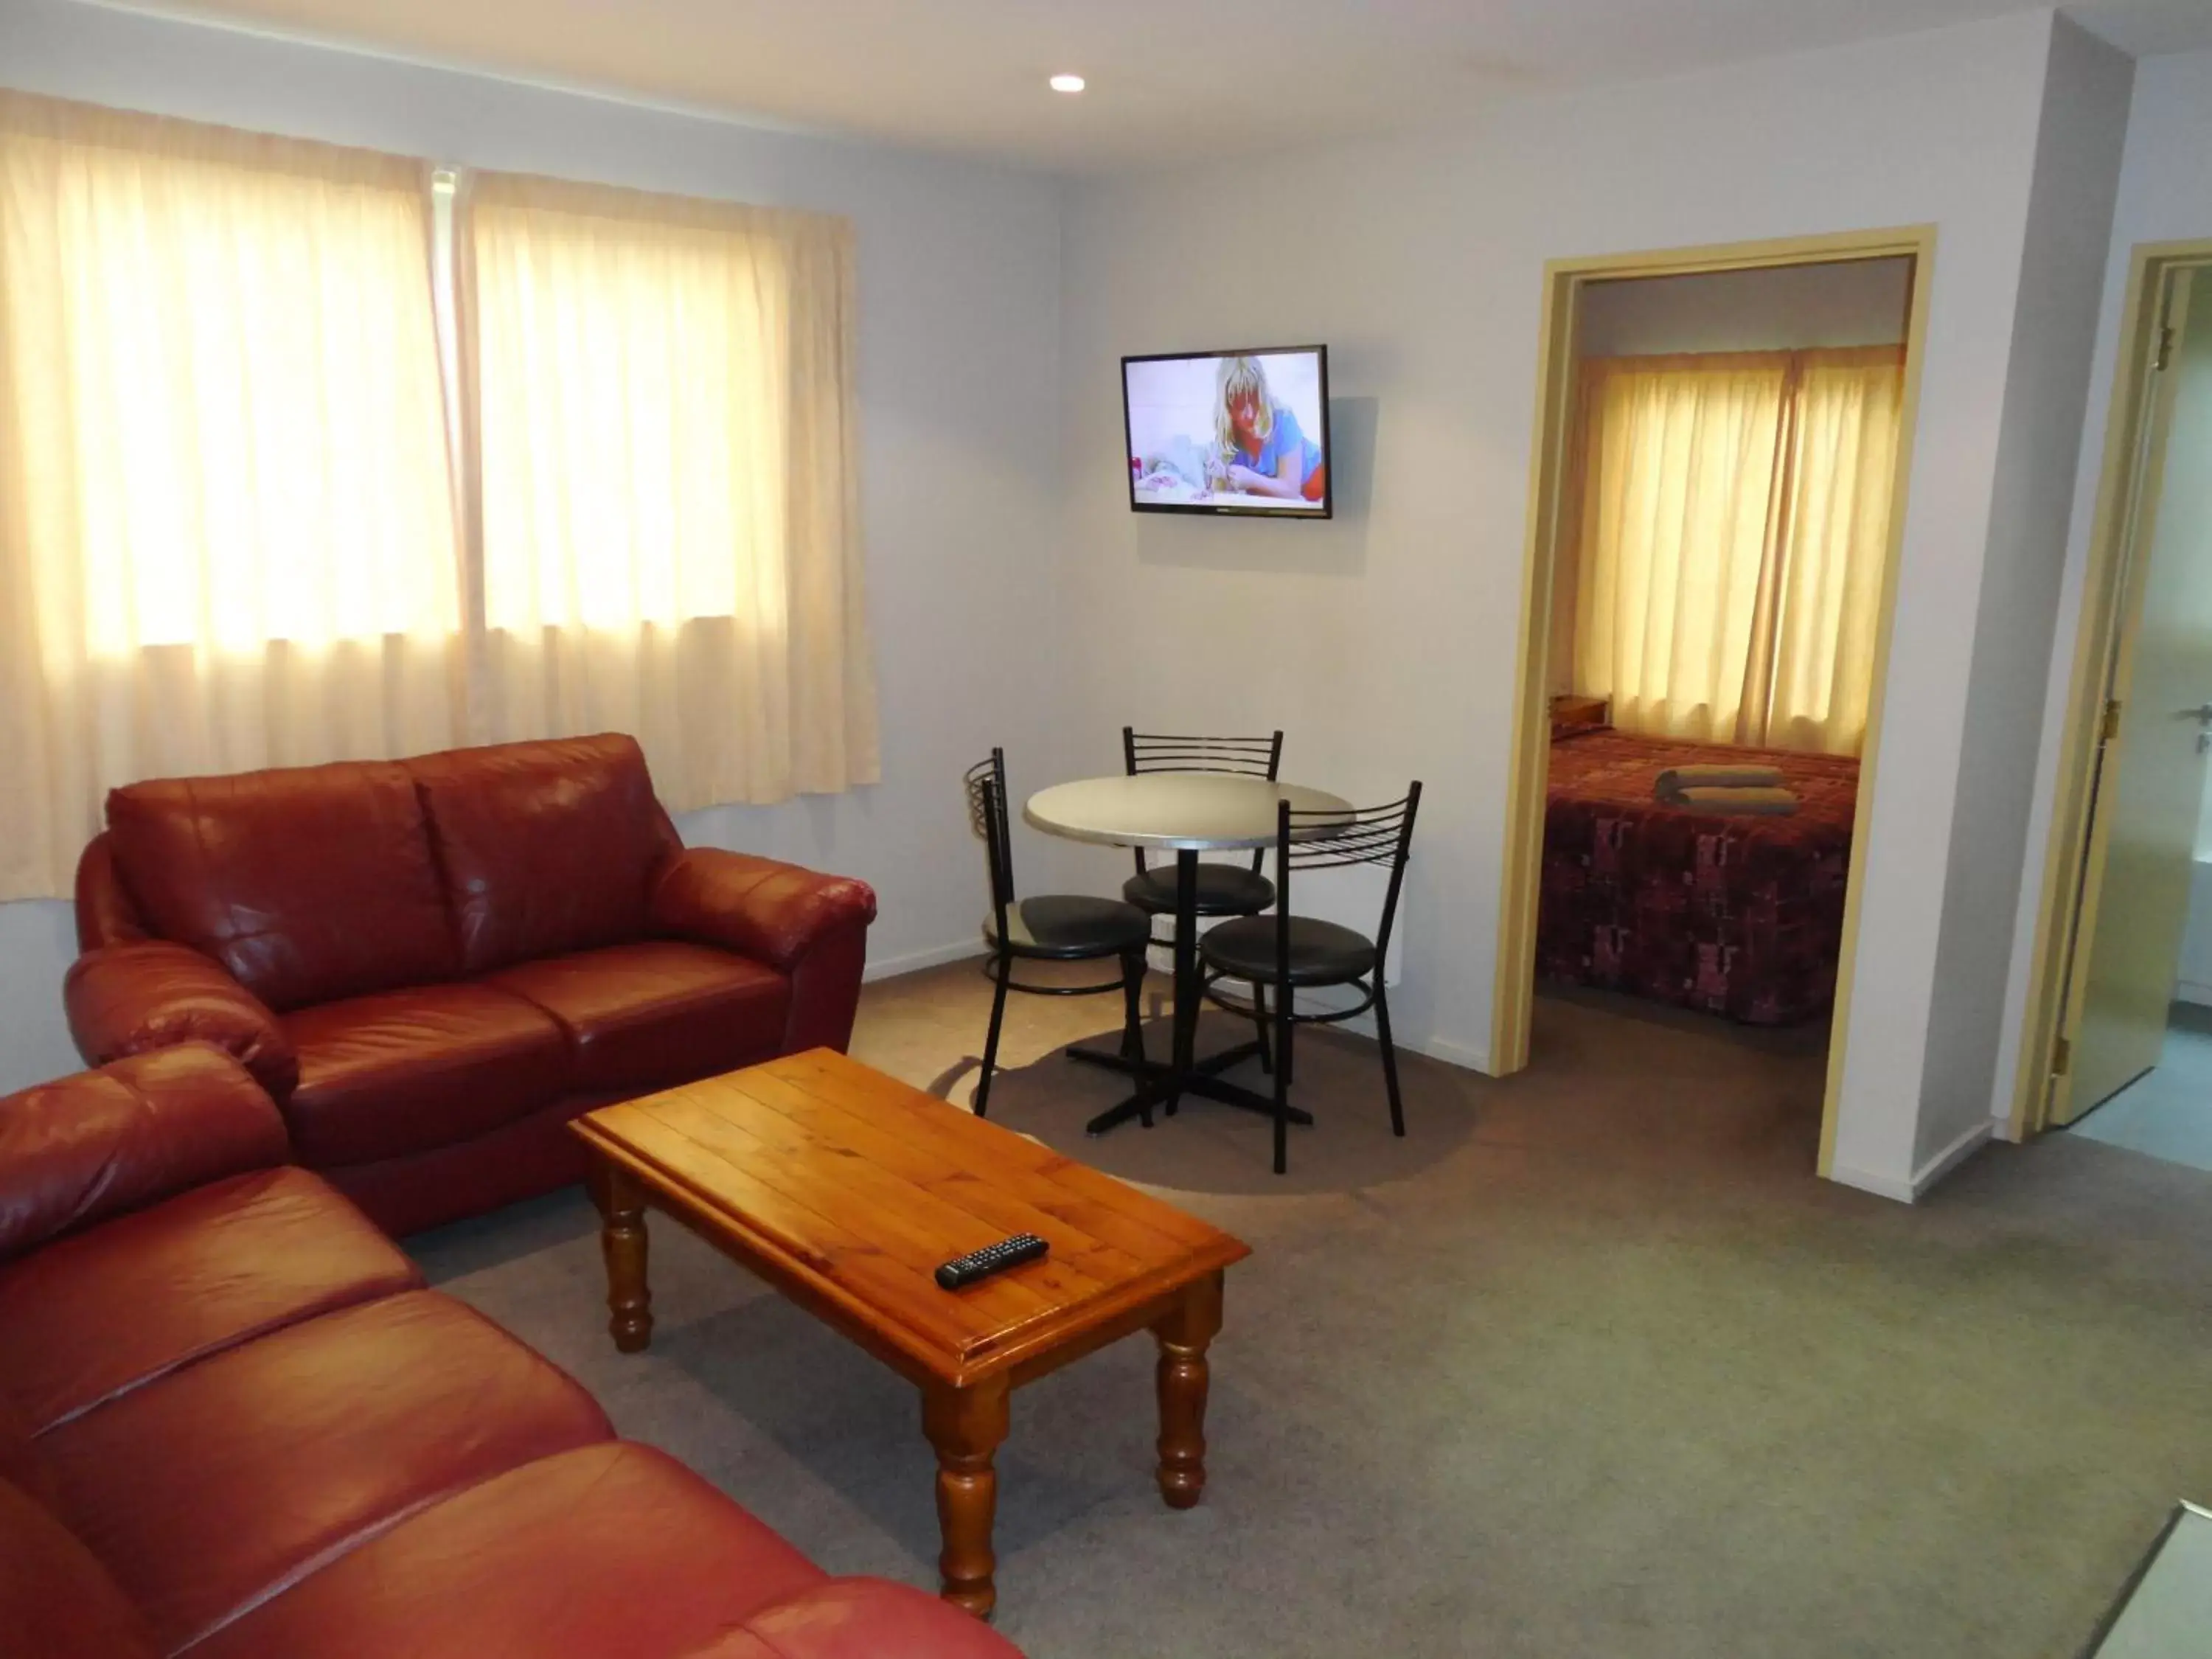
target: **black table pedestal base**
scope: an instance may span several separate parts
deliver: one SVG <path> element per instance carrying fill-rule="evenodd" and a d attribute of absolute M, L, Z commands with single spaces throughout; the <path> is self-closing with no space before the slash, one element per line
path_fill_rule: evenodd
<path fill-rule="evenodd" d="M 1149 1060 L 1139 1062 L 1115 1051 L 1071 1047 L 1066 1053 L 1071 1060 L 1113 1070 L 1142 1079 L 1146 1085 L 1138 1093 L 1092 1119 L 1085 1126 L 1087 1135 L 1100 1136 L 1157 1107 L 1171 1116 L 1178 1096 L 1188 1095 L 1210 1099 L 1273 1119 L 1275 1106 L 1272 1098 L 1221 1079 L 1215 1074 L 1260 1053 L 1260 1045 L 1254 1041 L 1199 1061 L 1192 1071 L 1181 1073 L 1170 1064 Z M 1285 1114 L 1291 1123 L 1309 1126 L 1314 1121 L 1310 1112 L 1291 1106 Z"/>
<path fill-rule="evenodd" d="M 1134 1059 L 1117 1050 L 1073 1047 L 1066 1051 L 1071 1060 L 1118 1071 L 1141 1080 L 1144 1086 L 1134 1095 L 1089 1121 L 1085 1133 L 1100 1136 L 1133 1119 L 1146 1118 L 1155 1105 L 1171 1116 L 1183 1094 L 1219 1102 L 1273 1118 L 1276 1109 L 1273 1099 L 1220 1079 L 1218 1073 L 1262 1051 L 1255 1040 L 1199 1060 L 1194 1052 L 1200 998 L 1196 945 L 1195 913 L 1197 851 L 1177 849 L 1173 1058 L 1165 1063 Z M 1291 1124 L 1311 1125 L 1311 1114 L 1292 1106 L 1285 1114 Z"/>

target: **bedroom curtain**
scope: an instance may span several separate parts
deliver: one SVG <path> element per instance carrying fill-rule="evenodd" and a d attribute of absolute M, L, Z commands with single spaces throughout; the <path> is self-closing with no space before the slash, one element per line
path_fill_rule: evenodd
<path fill-rule="evenodd" d="M 1877 349 L 1595 359 L 1583 365 L 1572 617 L 1573 690 L 1609 698 L 1617 726 L 1644 734 L 1856 755 L 1863 739 L 1903 394 L 1902 349 Z"/>
<path fill-rule="evenodd" d="M 1711 741 L 1735 741 L 1751 671 L 1751 649 L 1772 522 L 1772 485 L 1782 447 L 1784 407 L 1791 368 L 1786 353 L 1593 360 L 1585 365 L 1583 499 L 1575 640 L 1576 690 L 1610 698 L 1612 720 L 1623 730 Z"/>
<path fill-rule="evenodd" d="M 1747 720 L 1747 741 L 1782 748 L 1856 756 L 1863 743 L 1873 688 L 1873 662 L 1902 421 L 1904 359 L 1899 348 L 1808 352 L 1802 362 L 1791 423 L 1791 450 L 1778 526 L 1771 667 L 1755 678 L 1768 701 Z"/>
<path fill-rule="evenodd" d="M 612 727 L 636 734 L 672 809 L 840 790 L 878 776 L 877 710 L 865 616 L 857 494 L 854 247 L 849 222 L 827 216 L 750 208 L 513 175 L 480 173 L 464 187 L 458 210 L 466 469 L 471 473 L 482 628 L 473 667 L 483 738 L 500 740 Z"/>
<path fill-rule="evenodd" d="M 77 854 L 100 826 L 105 791 L 137 777 L 421 751 L 458 740 L 459 540 L 431 299 L 427 168 L 405 159 L 0 92 L 0 899 L 68 893 Z"/>

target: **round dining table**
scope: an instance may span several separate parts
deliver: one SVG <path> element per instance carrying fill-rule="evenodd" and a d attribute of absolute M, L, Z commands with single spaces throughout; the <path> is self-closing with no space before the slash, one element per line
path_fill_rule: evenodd
<path fill-rule="evenodd" d="M 1139 1091 L 1088 1122 L 1087 1133 L 1100 1135 L 1136 1117 L 1149 1125 L 1155 1104 L 1172 1116 L 1182 1095 L 1194 1095 L 1273 1117 L 1273 1100 L 1224 1080 L 1218 1073 L 1264 1050 L 1257 1040 L 1200 1060 L 1195 1054 L 1195 1032 L 1203 997 L 1198 967 L 1195 896 L 1200 853 L 1255 850 L 1277 845 L 1282 803 L 1300 812 L 1353 813 L 1350 802 L 1323 790 L 1235 774 L 1162 771 L 1086 779 L 1049 787 L 1029 797 L 1024 819 L 1040 831 L 1080 842 L 1175 854 L 1177 873 L 1173 942 L 1173 1035 L 1170 1058 L 1164 1063 L 1126 1055 L 1118 1050 L 1078 1046 L 1067 1049 L 1071 1059 L 1124 1073 L 1139 1079 Z M 1325 818 L 1293 830 L 1293 839 L 1323 839 L 1335 831 Z M 1311 1122 L 1310 1114 L 1292 1108 L 1291 1121 Z"/>

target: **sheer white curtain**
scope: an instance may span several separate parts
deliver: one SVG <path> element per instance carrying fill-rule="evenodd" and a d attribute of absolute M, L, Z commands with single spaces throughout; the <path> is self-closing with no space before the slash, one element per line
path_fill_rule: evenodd
<path fill-rule="evenodd" d="M 402 159 L 0 92 L 0 898 L 63 894 L 109 787 L 142 776 L 427 750 L 459 739 L 458 534 L 432 313 L 426 168 Z"/>
<path fill-rule="evenodd" d="M 1903 355 L 1895 348 L 1807 352 L 1796 397 L 1786 515 L 1779 526 L 1780 568 L 1769 705 L 1761 721 L 1762 740 L 1772 746 L 1844 754 L 1859 753 L 1868 723 L 1886 545 L 1892 519 L 1904 395 Z"/>
<path fill-rule="evenodd" d="M 1623 730 L 1707 741 L 1735 741 L 1745 699 L 1772 517 L 1773 483 L 1784 436 L 1784 410 L 1791 365 L 1786 353 L 1590 360 L 1584 367 L 1580 550 L 1576 576 L 1575 690 L 1610 699 L 1612 720 Z"/>
<path fill-rule="evenodd" d="M 839 790 L 878 775 L 876 709 L 862 587 L 853 386 L 855 318 L 851 228 L 845 220 L 487 173 L 465 185 L 460 209 L 465 375 L 481 564 L 480 732 L 498 739 L 612 727 L 637 734 L 672 808 Z"/>
<path fill-rule="evenodd" d="M 1876 349 L 1594 359 L 1583 365 L 1571 612 L 1572 690 L 1609 698 L 1614 724 L 1633 732 L 1855 755 L 1863 742 L 1901 420 L 1903 351 Z"/>

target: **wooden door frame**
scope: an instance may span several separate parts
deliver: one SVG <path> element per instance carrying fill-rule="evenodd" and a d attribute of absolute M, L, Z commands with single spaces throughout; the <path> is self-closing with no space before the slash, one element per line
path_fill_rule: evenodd
<path fill-rule="evenodd" d="M 2110 403 L 2099 489 L 2084 574 L 2075 649 L 2065 709 L 2009 1121 L 2012 1139 L 2026 1139 L 2046 1127 L 2053 1095 L 2056 1050 L 2079 940 L 2094 928 L 2096 893 L 2089 890 L 2091 774 L 2098 747 L 2106 666 L 2130 646 L 2141 617 L 2125 605 L 2132 469 L 2149 414 L 2154 334 L 2161 324 L 2158 299 L 2170 274 L 2185 267 L 2212 268 L 2212 240 L 2139 244 L 2132 250 Z"/>
<path fill-rule="evenodd" d="M 1534 983 L 1534 952 L 1549 750 L 1548 699 L 1551 613 L 1561 534 L 1582 295 L 1594 282 L 1901 258 L 1913 260 L 1905 349 L 1905 384 L 1891 523 L 1884 552 L 1868 730 L 1863 750 L 1824 1096 L 1819 1174 L 1831 1174 L 1848 1023 L 1897 585 L 1915 442 L 1936 234 L 1932 224 L 1555 260 L 1545 270 L 1522 589 L 1491 1034 L 1491 1074 L 1505 1076 L 1528 1065 Z"/>

